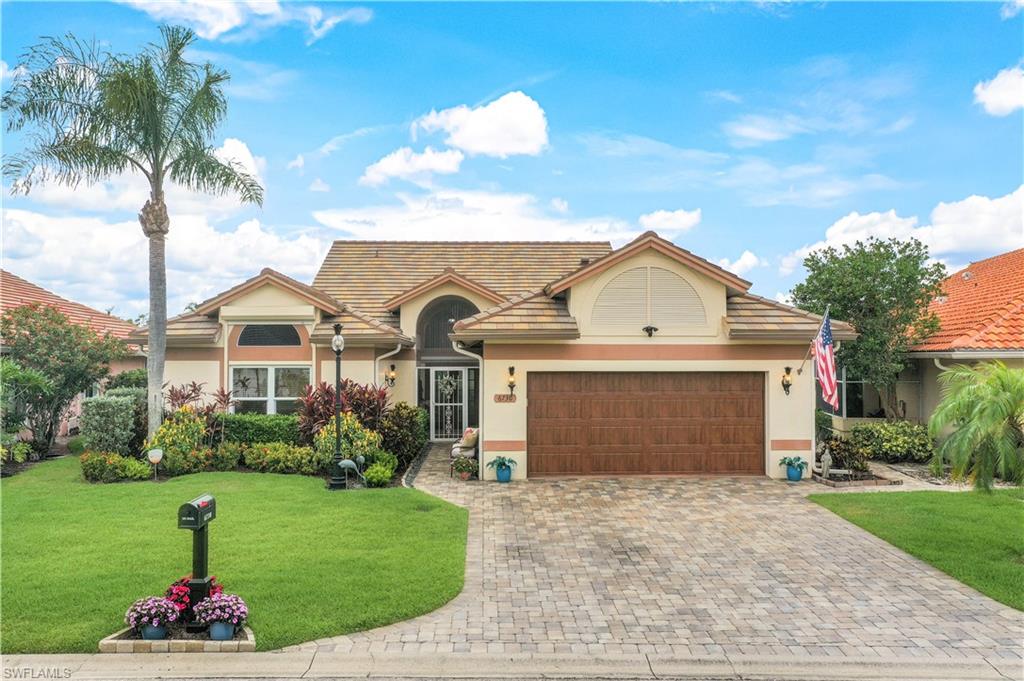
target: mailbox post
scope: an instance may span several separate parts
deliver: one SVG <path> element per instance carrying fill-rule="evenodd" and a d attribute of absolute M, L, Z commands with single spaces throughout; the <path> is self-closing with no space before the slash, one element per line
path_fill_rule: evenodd
<path fill-rule="evenodd" d="M 178 512 L 178 528 L 192 530 L 193 537 L 192 573 L 188 584 L 190 604 L 186 614 L 186 631 L 201 631 L 206 627 L 193 623 L 191 607 L 209 595 L 210 585 L 208 554 L 208 539 L 209 524 L 216 516 L 216 502 L 212 495 L 204 494 L 180 506 Z"/>

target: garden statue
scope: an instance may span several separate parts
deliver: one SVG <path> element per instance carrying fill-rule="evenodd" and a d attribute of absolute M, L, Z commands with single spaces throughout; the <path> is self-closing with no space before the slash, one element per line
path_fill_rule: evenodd
<path fill-rule="evenodd" d="M 832 458 L 827 444 L 824 448 L 820 458 L 821 464 L 821 474 L 824 479 L 829 479 L 829 476 Z"/>

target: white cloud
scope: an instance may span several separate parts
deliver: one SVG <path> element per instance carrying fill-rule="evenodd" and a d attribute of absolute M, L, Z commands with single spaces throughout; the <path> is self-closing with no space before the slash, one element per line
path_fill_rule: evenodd
<path fill-rule="evenodd" d="M 295 158 L 288 162 L 286 166 L 286 170 L 296 169 L 300 171 L 300 175 L 305 165 L 305 159 L 302 154 L 298 154 Z"/>
<path fill-rule="evenodd" d="M 707 99 L 718 100 L 738 104 L 743 103 L 743 98 L 739 95 L 729 90 L 722 89 L 705 92 L 704 94 Z"/>
<path fill-rule="evenodd" d="M 291 170 L 296 168 L 301 176 L 308 156 L 311 159 L 327 157 L 340 149 L 346 144 L 351 141 L 395 126 L 384 125 L 363 127 L 350 132 L 340 134 L 333 137 L 311 152 L 299 154 L 287 164 L 286 169 Z"/>
<path fill-rule="evenodd" d="M 562 198 L 556 197 L 551 199 L 550 204 L 554 211 L 560 214 L 568 214 L 570 209 L 568 201 Z"/>
<path fill-rule="evenodd" d="M 330 192 L 330 186 L 320 178 L 317 178 L 309 185 L 308 190 L 312 192 Z"/>
<path fill-rule="evenodd" d="M 652 138 L 638 135 L 602 132 L 581 134 L 577 138 L 591 154 L 616 158 L 626 158 L 633 157 L 663 160 L 676 164 L 683 162 L 690 162 L 710 165 L 724 162 L 730 157 L 726 154 L 698 149 L 680 147 Z"/>
<path fill-rule="evenodd" d="M 548 143 L 547 123 L 545 112 L 536 101 L 520 91 L 513 91 L 485 105 L 473 108 L 463 105 L 439 111 L 432 111 L 414 122 L 410 128 L 414 138 L 418 130 L 432 133 L 441 131 L 447 133 L 445 143 L 472 156 L 481 155 L 505 158 L 514 155 L 539 155 Z"/>
<path fill-rule="evenodd" d="M 719 259 L 718 265 L 740 276 L 757 267 L 765 266 L 769 263 L 749 250 L 744 250 L 737 260 L 731 261 L 727 258 Z"/>
<path fill-rule="evenodd" d="M 932 256 L 980 252 L 997 253 L 1024 247 L 1024 184 L 1006 196 L 994 198 L 974 195 L 952 203 L 941 202 L 932 211 L 930 224 L 920 225 L 917 216 L 901 217 L 893 210 L 863 214 L 852 212 L 836 221 L 826 231 L 824 239 L 796 250 L 783 258 L 779 274 L 786 275 L 792 273 L 809 253 L 828 247 L 840 247 L 873 237 L 881 239 L 904 239 L 915 238 L 927 245 Z"/>
<path fill-rule="evenodd" d="M 363 239 L 436 240 L 608 240 L 619 246 L 636 237 L 641 231 L 636 225 L 614 217 L 570 218 L 546 213 L 534 195 L 448 189 L 438 189 L 429 193 L 414 195 L 398 194 L 399 203 L 355 208 L 343 208 L 315 211 L 314 218 L 322 224 L 341 232 L 347 237 Z"/>
<path fill-rule="evenodd" d="M 784 205 L 794 205 L 808 207 L 828 206 L 847 196 L 865 192 L 899 188 L 900 183 L 884 175 L 871 173 L 855 176 L 840 175 L 830 170 L 829 166 L 819 162 L 802 163 L 780 166 L 763 158 L 749 157 L 725 170 L 713 178 L 714 184 L 733 190 L 750 205 L 761 207 Z"/>
<path fill-rule="evenodd" d="M 142 208 L 149 195 L 149 187 L 145 178 L 139 173 L 128 173 L 104 182 L 70 187 L 53 183 L 42 183 L 33 186 L 29 198 L 41 203 L 69 208 L 78 211 L 106 212 L 115 211 L 136 211 Z M 204 215 L 216 220 L 238 212 L 242 207 L 237 198 L 231 194 L 216 196 L 189 191 L 168 181 L 165 190 L 165 200 L 172 213 Z M 265 159 L 254 155 L 244 142 L 235 138 L 227 138 L 215 152 L 218 158 L 233 161 L 261 181 L 266 165 Z"/>
<path fill-rule="evenodd" d="M 681 209 L 673 211 L 659 210 L 639 216 L 639 222 L 641 227 L 647 230 L 654 230 L 668 235 L 677 234 L 690 230 L 700 222 L 702 217 L 701 209 L 690 211 Z"/>
<path fill-rule="evenodd" d="M 1024 66 L 1018 65 L 1001 70 L 993 79 L 977 83 L 974 88 L 974 101 L 982 106 L 988 114 L 995 116 L 1006 116 L 1019 109 L 1024 108 Z"/>
<path fill-rule="evenodd" d="M 32 281 L 68 297 L 102 310 L 113 306 L 117 315 L 133 317 L 148 310 L 148 245 L 136 219 L 112 222 L 99 217 L 75 216 L 53 216 L 29 210 L 7 209 L 2 212 L 5 241 L 16 246 L 5 250 L 4 266 Z M 306 282 L 312 278 L 326 250 L 327 242 L 309 234 L 280 234 L 255 220 L 245 221 L 228 230 L 215 229 L 204 216 L 176 214 L 172 216 L 167 250 L 168 310 L 172 314 L 179 312 L 190 302 L 200 301 L 258 273 L 261 268 L 269 266 Z M 74 248 L 67 247 L 73 239 Z"/>
<path fill-rule="evenodd" d="M 392 177 L 420 184 L 429 183 L 434 174 L 450 174 L 457 173 L 464 158 L 463 153 L 457 150 L 437 151 L 428 146 L 422 153 L 414 152 L 410 147 L 402 147 L 367 167 L 359 181 L 362 186 L 379 186 L 388 182 Z"/>
<path fill-rule="evenodd" d="M 163 0 L 156 2 L 149 0 L 119 0 L 123 3 L 145 12 L 158 21 L 185 24 L 193 28 L 199 36 L 205 39 L 240 40 L 254 39 L 266 29 L 276 26 L 295 23 L 305 26 L 308 45 L 326 36 L 333 28 L 342 23 L 364 24 L 372 19 L 373 13 L 369 8 L 357 7 L 326 13 L 317 6 L 281 3 L 276 0 L 242 0 L 231 2 L 220 0 Z"/>
<path fill-rule="evenodd" d="M 23 72 L 23 67 L 10 68 L 7 62 L 3 60 L 0 60 L 0 82 L 15 78 Z"/>
<path fill-rule="evenodd" d="M 786 305 L 793 305 L 792 295 L 790 293 L 780 292 L 775 293 L 774 299 L 778 302 L 782 303 Z"/>
<path fill-rule="evenodd" d="M 730 138 L 733 146 L 740 147 L 756 146 L 764 143 L 784 140 L 809 129 L 806 123 L 796 116 L 790 114 L 775 116 L 752 114 L 742 116 L 723 125 L 723 129 Z"/>
<path fill-rule="evenodd" d="M 1004 20 L 1012 18 L 1018 15 L 1024 7 L 1024 0 L 1011 0 L 1004 3 L 1000 10 L 1000 15 Z"/>

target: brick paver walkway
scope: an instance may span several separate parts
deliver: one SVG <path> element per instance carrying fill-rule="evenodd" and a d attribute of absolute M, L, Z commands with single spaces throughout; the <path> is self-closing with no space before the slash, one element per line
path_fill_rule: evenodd
<path fill-rule="evenodd" d="M 764 478 L 706 478 L 539 479 L 505 485 L 450 480 L 443 447 L 432 451 L 414 483 L 416 487 L 471 509 L 465 590 L 451 603 L 428 615 L 371 631 L 312 642 L 298 647 L 343 652 L 463 653 L 664 654 L 686 656 L 771 655 L 827 657 L 1020 660 L 1024 626 L 1021 613 L 997 603 L 804 499 L 810 483 L 794 486 Z"/>

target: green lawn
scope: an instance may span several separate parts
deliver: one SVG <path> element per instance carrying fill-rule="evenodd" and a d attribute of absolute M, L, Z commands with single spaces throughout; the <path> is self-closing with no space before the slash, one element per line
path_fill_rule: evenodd
<path fill-rule="evenodd" d="M 996 600 L 1024 611 L 1024 489 L 1002 489 L 989 494 L 978 492 L 945 492 L 937 491 L 825 494 L 811 495 L 810 499 L 864 529 Z"/>
<path fill-rule="evenodd" d="M 175 528 L 177 506 L 206 491 L 217 498 L 217 518 L 211 523 L 210 568 L 230 593 L 239 593 L 249 604 L 258 647 L 263 650 L 388 624 L 434 610 L 457 595 L 463 586 L 467 511 L 415 490 L 397 488 L 329 493 L 320 478 L 250 473 L 203 473 L 155 483 L 88 484 L 81 479 L 78 459 L 67 457 L 40 464 L 2 482 L 2 652 L 96 652 L 98 640 L 123 626 L 123 612 L 138 597 L 161 594 L 170 582 L 191 570 L 191 532 Z"/>

